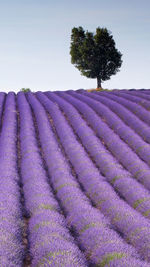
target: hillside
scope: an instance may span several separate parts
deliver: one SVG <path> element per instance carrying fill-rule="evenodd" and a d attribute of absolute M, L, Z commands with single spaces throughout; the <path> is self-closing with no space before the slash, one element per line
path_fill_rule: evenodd
<path fill-rule="evenodd" d="M 4 267 L 39 266 L 49 266 L 82 267 L 86 266 L 115 267 L 150 267 L 150 90 L 126 90 L 96 91 L 88 92 L 81 89 L 76 91 L 71 90 L 67 91 L 25 93 L 20 91 L 17 95 L 11 91 L 7 94 L 0 92 L 0 116 L 1 120 L 0 135 L 0 266 Z"/>

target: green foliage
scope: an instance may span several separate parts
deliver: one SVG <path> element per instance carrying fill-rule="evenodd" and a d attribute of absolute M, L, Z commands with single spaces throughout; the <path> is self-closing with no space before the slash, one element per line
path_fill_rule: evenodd
<path fill-rule="evenodd" d="M 23 88 L 19 91 L 25 92 L 29 92 L 30 91 L 31 93 L 31 89 L 29 88 Z"/>
<path fill-rule="evenodd" d="M 98 83 L 97 84 L 97 88 L 101 87 L 101 82 L 110 79 L 110 76 L 116 74 L 121 66 L 122 62 L 121 58 L 122 54 L 115 48 L 115 43 L 112 36 L 109 31 L 105 28 L 97 28 L 95 36 L 93 33 L 87 31 L 85 32 L 81 26 L 73 29 L 72 28 L 70 53 L 71 57 L 71 63 L 75 65 L 81 72 L 81 74 L 89 78 L 97 78 Z"/>

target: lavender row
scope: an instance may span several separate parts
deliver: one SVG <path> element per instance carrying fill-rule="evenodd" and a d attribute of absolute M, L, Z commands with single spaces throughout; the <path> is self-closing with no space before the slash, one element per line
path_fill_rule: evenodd
<path fill-rule="evenodd" d="M 54 186 L 56 189 L 58 196 L 61 200 L 68 214 L 67 221 L 68 219 L 69 224 L 73 226 L 79 235 L 81 244 L 84 250 L 88 245 L 88 255 L 89 253 L 89 249 L 93 248 L 93 242 L 95 242 L 95 238 L 97 234 L 101 234 L 102 228 L 105 242 L 109 242 L 108 235 L 107 231 L 105 234 L 105 229 L 103 225 L 105 221 L 103 217 L 98 214 L 94 208 L 93 210 L 84 196 L 80 191 L 78 185 L 73 178 L 70 173 L 67 165 L 60 152 L 58 153 L 59 149 L 57 144 L 54 138 L 52 139 L 52 136 L 49 136 L 48 140 L 53 140 L 49 149 L 49 153 L 52 148 L 53 154 L 47 154 L 48 161 L 49 159 L 52 165 L 53 163 L 55 167 L 55 170 L 57 165 L 59 170 L 58 174 L 50 164 L 51 168 L 52 179 L 54 179 Z M 87 245 L 85 242 L 85 238 L 89 240 Z M 114 235 L 114 243 L 116 242 L 116 238 Z M 88 243 L 92 240 L 92 244 Z M 59 162 L 57 161 L 59 156 Z M 56 151 L 54 154 L 54 149 Z M 61 174 L 61 179 L 59 178 Z M 41 115 L 41 109 L 40 112 Z M 94 264 L 94 258 L 93 261 Z M 32 104 L 33 106 L 33 101 Z M 40 106 L 38 109 L 39 110 Z M 93 227 L 93 232 L 92 230 Z M 89 235 L 88 233 L 89 230 Z M 116 256 L 117 257 L 118 253 Z M 115 254 L 114 257 L 115 259 Z"/>
<path fill-rule="evenodd" d="M 30 107 L 23 93 L 18 93 L 18 97 L 17 97 L 20 116 L 20 128 L 21 150 L 22 159 L 21 160 L 21 171 L 26 210 L 29 217 L 28 232 L 29 230 L 29 248 L 32 259 L 32 266 L 62 266 L 63 263 L 66 266 L 86 266 L 84 258 L 77 247 L 74 243 L 74 240 L 67 228 L 64 216 L 61 213 L 60 207 L 54 196 L 47 177 L 39 151 L 38 145 L 36 139 L 36 135 Z"/>
<path fill-rule="evenodd" d="M 149 103 L 150 98 L 150 94 L 147 92 L 138 92 L 140 91 L 130 92 L 130 95 L 129 93 L 128 91 L 126 91 L 126 95 L 129 95 L 133 96 L 135 100 L 136 97 L 136 101 L 140 103 L 141 103 L 142 106 L 149 110 L 150 108 L 150 101 Z"/>
<path fill-rule="evenodd" d="M 144 153 L 143 151 L 145 147 L 146 143 L 131 129 L 122 122 L 122 120 L 109 110 L 109 108 L 95 99 L 91 99 L 88 94 L 84 93 L 84 95 L 78 94 L 74 92 L 70 92 L 69 94 L 74 97 L 81 100 L 89 105 L 97 114 L 101 116 L 101 119 L 105 121 L 113 131 L 121 137 L 134 151 L 139 153 L 142 159 L 142 155 L 145 159 L 147 157 L 147 153 L 146 152 Z M 132 171 L 133 174 L 135 178 L 141 182 L 146 188 L 150 189 L 149 170 L 150 172 L 149 167 L 145 165 L 145 168 L 143 169 L 140 168 L 139 164 L 135 163 L 133 164 L 132 160 L 130 163 L 131 165 L 130 172 Z"/>
<path fill-rule="evenodd" d="M 53 185 L 57 193 L 57 196 L 60 200 L 67 214 L 67 221 L 71 228 L 71 225 L 76 233 L 80 244 L 82 248 L 85 252 L 86 256 L 90 261 L 92 265 L 99 264 L 99 266 L 105 266 L 106 263 L 118 262 L 116 266 L 119 266 L 123 262 L 130 266 L 137 264 L 142 266 L 142 262 L 139 261 L 136 253 L 134 249 L 126 244 L 115 232 L 109 229 L 107 225 L 107 221 L 101 213 L 91 206 L 90 202 L 82 192 L 78 184 L 75 179 L 71 174 L 69 167 L 58 146 L 57 142 L 53 136 L 49 128 L 49 135 L 48 130 L 42 123 L 41 132 L 41 136 L 43 132 L 47 132 L 47 136 L 44 138 L 48 138 L 50 144 L 45 151 L 45 157 L 48 162 L 52 162 L 48 166 L 51 174 L 51 178 L 53 182 Z M 44 112 L 40 107 L 30 95 L 30 99 L 32 106 L 37 106 L 37 110 L 40 110 L 40 114 L 42 122 L 45 116 Z M 55 107 L 57 111 L 57 107 L 55 105 L 51 103 L 50 108 L 53 113 L 54 117 L 53 119 L 55 120 Z M 40 93 L 36 95 L 38 95 L 41 101 L 45 103 L 45 101 Z M 41 138 L 41 145 L 45 140 Z M 37 115 L 38 120 L 40 115 Z M 51 152 L 52 149 L 53 155 Z"/>
<path fill-rule="evenodd" d="M 63 97 L 72 104 L 71 105 L 65 101 L 54 94 L 49 93 L 49 95 L 53 101 L 56 101 L 65 112 L 68 117 L 70 122 L 80 138 L 83 144 L 86 148 L 101 170 L 107 178 L 114 186 L 117 191 L 122 195 L 131 206 L 138 210 L 144 215 L 150 219 L 150 193 L 140 184 L 135 180 L 131 178 L 129 173 L 122 168 L 115 160 L 110 153 L 106 150 L 104 146 L 95 135 L 93 131 L 89 129 L 89 128 L 76 110 L 71 106 L 73 105 L 84 115 L 87 120 L 93 127 L 97 134 L 101 137 L 108 147 L 119 160 L 125 162 L 129 162 L 133 161 L 134 165 L 137 156 L 119 139 L 117 135 L 112 132 L 109 128 L 97 115 L 93 110 L 84 103 L 62 92 L 58 94 Z M 124 186 L 119 188 L 115 187 L 115 180 L 120 179 Z M 137 157 L 137 163 L 141 163 L 139 162 Z M 125 180 L 121 179 L 124 178 Z"/>
<path fill-rule="evenodd" d="M 150 89 L 142 89 L 144 90 L 139 90 L 146 94 L 149 94 L 150 93 Z"/>
<path fill-rule="evenodd" d="M 114 101 L 111 100 L 106 97 L 100 96 L 99 94 L 94 92 L 95 93 L 89 94 L 88 95 L 89 97 L 98 101 L 102 103 L 106 106 L 109 107 L 110 110 L 115 113 L 124 121 L 124 123 L 130 127 L 143 138 L 143 140 L 149 143 L 150 143 L 150 136 L 149 127 L 143 122 L 139 119 L 127 109 L 122 106 Z M 83 92 L 82 92 L 83 94 L 85 93 Z"/>
<path fill-rule="evenodd" d="M 135 97 L 131 95 L 129 95 L 130 100 L 129 98 L 127 101 L 126 96 L 127 94 L 112 92 L 110 93 L 104 92 L 100 95 L 105 96 L 119 103 L 128 109 L 139 118 L 143 121 L 147 123 L 150 127 L 150 116 L 149 111 L 145 110 L 145 108 L 144 108 L 139 105 L 141 103 L 134 103 L 133 101 Z M 150 103 L 147 101 L 149 105 L 150 108 Z"/>
<path fill-rule="evenodd" d="M 85 249 L 86 250 L 86 254 L 92 263 L 93 264 L 95 264 L 95 261 L 101 265 L 99 266 L 104 266 L 104 263 L 109 261 L 113 262 L 113 261 L 117 262 L 116 258 L 121 258 L 121 262 L 126 262 L 126 267 L 130 260 L 130 263 L 134 265 L 136 261 L 135 259 L 128 259 L 122 260 L 122 256 L 123 256 L 121 252 L 118 251 L 123 251 L 124 244 L 121 245 L 120 249 L 116 246 L 112 245 L 111 243 L 120 243 L 117 236 L 115 236 L 114 233 L 109 230 L 109 232 L 105 230 L 103 223 L 101 226 L 102 221 L 102 217 L 89 207 L 84 205 L 85 206 L 81 205 L 81 201 L 77 204 L 76 200 L 71 199 L 71 205 L 70 216 L 69 221 L 76 231 L 79 236 L 79 240 L 84 250 Z M 96 260 L 95 258 L 96 252 L 98 254 Z M 68 197 L 66 200 L 70 202 L 70 196 L 68 200 Z M 71 191 L 71 196 L 75 190 Z M 120 260 L 118 260 L 118 263 L 120 267 Z M 137 261 L 138 262 L 136 263 L 141 265 L 141 263 Z M 94 242 L 95 244 L 94 248 L 93 249 Z M 128 252 L 128 257 L 129 255 L 129 250 Z M 64 166 L 64 162 L 62 165 Z M 64 194 L 65 196 L 65 192 L 64 190 Z M 110 237 L 111 235 L 111 239 L 110 241 Z M 106 252 L 105 250 L 107 248 L 107 250 Z M 67 210 L 67 205 L 66 208 Z M 109 243 L 111 244 L 110 246 Z M 96 265 L 91 265 L 94 266 Z"/>
<path fill-rule="evenodd" d="M 92 93 L 94 94 L 90 94 L 90 97 L 96 99 L 101 102 L 107 106 L 115 113 L 130 127 L 143 138 L 143 140 L 149 143 L 150 143 L 150 137 L 149 126 L 147 125 L 143 122 L 136 116 L 126 108 L 112 100 L 108 99 L 107 97 L 101 96 L 97 93 Z"/>
<path fill-rule="evenodd" d="M 3 108 L 6 97 L 6 94 L 2 92 L 0 92 L 0 119 L 2 119 Z M 1 123 L 2 125 L 2 122 Z"/>
<path fill-rule="evenodd" d="M 121 91 L 120 91 L 115 90 L 111 92 L 112 94 L 117 95 L 126 99 L 130 101 L 132 101 L 132 103 L 134 102 L 139 105 L 148 110 L 149 110 L 150 106 L 150 105 L 149 101 L 146 100 L 150 99 L 150 96 L 146 94 L 143 93 L 141 94 L 138 93 L 138 95 L 135 95 L 131 94 L 131 91 L 129 95 L 127 92 L 127 90 Z M 142 99 L 140 96 L 142 95 Z M 146 99 L 143 99 L 144 98 Z"/>
<path fill-rule="evenodd" d="M 17 146 L 16 142 L 17 136 L 17 117 L 16 110 L 15 97 L 14 93 L 8 93 L 6 100 L 3 119 L 1 135 L 0 136 L 0 266 L 5 266 L 18 267 L 22 266 L 24 257 L 23 236 L 23 220 L 22 213 L 21 198 L 19 182 L 19 177 L 17 167 Z"/>
<path fill-rule="evenodd" d="M 142 93 L 148 95 L 150 94 L 150 89 L 144 89 L 146 90 L 141 90 Z"/>
<path fill-rule="evenodd" d="M 144 107 L 145 109 L 149 110 L 150 106 L 150 90 L 146 90 L 140 91 L 141 90 L 136 90 L 134 94 L 134 92 L 130 92 L 130 94 L 128 90 L 120 91 L 115 90 L 111 92 L 116 94 L 118 92 L 119 94 L 119 91 L 121 96 L 123 94 L 128 100 L 128 98 Z"/>
<path fill-rule="evenodd" d="M 120 199 L 109 184 L 105 181 L 104 177 L 100 175 L 98 169 L 94 165 L 83 148 L 76 139 L 74 134 L 72 130 L 67 123 L 57 106 L 53 104 L 42 95 L 42 93 L 37 93 L 39 100 L 43 103 L 45 107 L 53 118 L 56 129 L 64 149 L 72 164 L 76 173 L 77 173 L 79 181 L 83 186 L 86 193 L 96 206 L 110 219 L 114 229 L 118 230 L 124 237 L 128 242 L 135 246 L 137 250 L 142 256 L 145 260 L 150 261 L 149 249 L 148 248 L 150 244 L 150 240 L 146 242 L 142 241 L 144 235 L 146 239 L 150 230 L 150 222 L 137 212 L 130 207 L 127 203 Z M 139 233 L 138 237 L 135 235 L 137 230 Z M 116 181 L 119 187 L 119 182 Z M 89 137 L 89 144 L 91 139 Z"/>
<path fill-rule="evenodd" d="M 150 125 L 150 116 L 149 112 L 145 111 L 143 108 L 136 104 L 131 101 L 124 99 L 124 94 L 120 93 L 115 93 L 115 95 L 114 95 L 111 93 L 104 92 L 100 95 L 104 96 L 103 95 L 107 97 L 109 100 L 109 98 L 121 104 L 130 110 L 134 113 L 137 115 L 135 116 L 137 116 L 148 124 Z M 135 152 L 145 161 L 150 165 L 150 144 L 144 143 L 138 147 L 137 146 Z M 144 169 L 144 165 L 143 167 L 141 166 L 142 169 Z M 121 96 L 123 97 L 120 97 Z"/>

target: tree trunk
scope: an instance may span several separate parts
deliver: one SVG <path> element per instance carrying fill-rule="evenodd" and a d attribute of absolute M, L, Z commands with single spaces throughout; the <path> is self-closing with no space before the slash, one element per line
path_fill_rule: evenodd
<path fill-rule="evenodd" d="M 101 88 L 101 78 L 99 77 L 97 77 L 97 88 Z"/>

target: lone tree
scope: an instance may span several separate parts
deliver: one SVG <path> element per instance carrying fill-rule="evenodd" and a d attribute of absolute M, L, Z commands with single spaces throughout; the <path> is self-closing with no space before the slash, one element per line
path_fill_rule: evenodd
<path fill-rule="evenodd" d="M 101 88 L 101 82 L 110 79 L 110 76 L 116 74 L 121 66 L 122 62 L 121 58 L 122 54 L 115 48 L 115 42 L 113 39 L 113 37 L 107 29 L 98 27 L 96 30 L 95 36 L 92 32 L 84 31 L 81 26 L 77 28 L 75 26 L 72 30 L 71 39 L 70 56 L 71 54 L 71 63 L 75 65 L 81 72 L 81 74 L 89 78 L 97 78 L 97 88 Z"/>
<path fill-rule="evenodd" d="M 30 88 L 23 88 L 19 91 L 26 92 L 31 91 Z"/>

